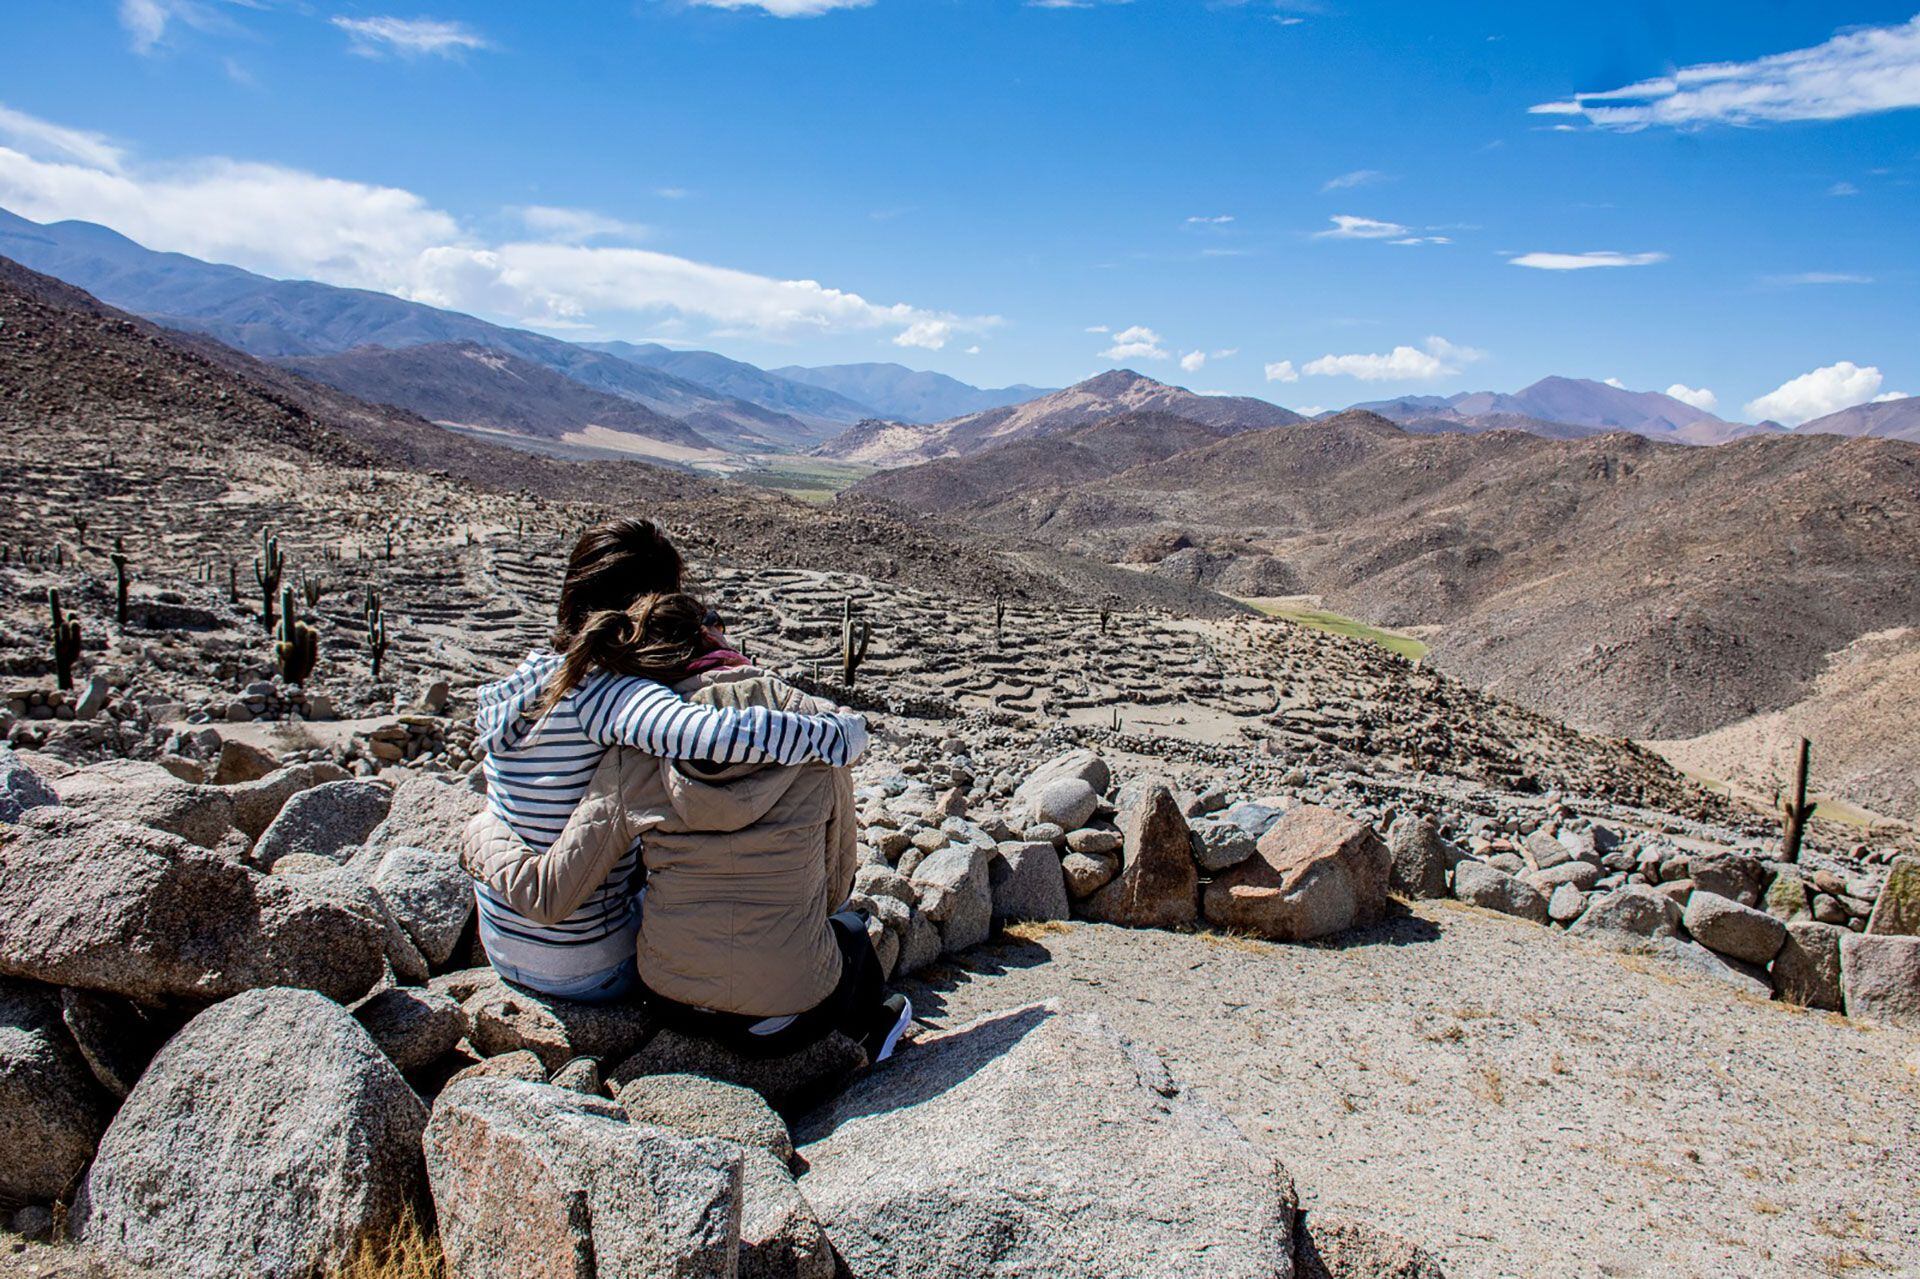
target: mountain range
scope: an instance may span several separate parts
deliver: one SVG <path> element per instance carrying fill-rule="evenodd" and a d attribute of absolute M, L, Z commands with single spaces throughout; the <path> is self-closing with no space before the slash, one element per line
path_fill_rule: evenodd
<path fill-rule="evenodd" d="M 1858 405 L 1810 421 L 1796 429 L 1800 432 L 1812 432 L 1897 439 L 1920 443 L 1920 396 L 1891 399 Z"/>
<path fill-rule="evenodd" d="M 1727 422 L 1704 410 L 1660 392 L 1636 392 L 1604 382 L 1550 375 L 1515 393 L 1465 392 L 1446 397 L 1414 396 L 1352 405 L 1422 432 L 1464 431 L 1470 433 L 1493 429 L 1519 429 L 1554 438 L 1573 438 L 1616 430 L 1679 443 L 1711 446 L 1754 434 L 1779 433 L 1784 429 L 1773 423 L 1753 425 Z"/>

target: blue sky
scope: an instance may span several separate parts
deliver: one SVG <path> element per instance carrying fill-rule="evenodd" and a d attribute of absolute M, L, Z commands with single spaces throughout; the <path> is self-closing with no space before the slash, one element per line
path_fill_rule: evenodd
<path fill-rule="evenodd" d="M 1066 383 L 1120 363 L 1177 383 L 1313 408 L 1400 394 L 1515 388 L 1549 372 L 1709 393 L 1722 416 L 1796 418 L 1920 386 L 1920 33 L 1916 4 L 1696 4 L 1034 3 L 921 0 L 406 4 L 351 0 L 11 0 L 0 29 L 0 204 L 28 217 L 100 220 L 149 244 L 279 274 L 375 287 L 568 336 L 650 338 L 710 347 L 765 365 L 895 359 L 980 383 Z"/>

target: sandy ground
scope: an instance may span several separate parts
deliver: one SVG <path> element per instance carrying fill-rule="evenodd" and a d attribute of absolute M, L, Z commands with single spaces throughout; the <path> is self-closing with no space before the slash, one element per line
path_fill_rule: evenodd
<path fill-rule="evenodd" d="M 1689 1276 L 1920 1275 L 1920 1038 L 1758 1000 L 1717 983 L 1453 903 L 1439 903 L 1331 946 L 1283 946 L 1211 935 L 1133 931 L 1093 924 L 1029 926 L 1030 940 L 1001 937 L 906 986 L 922 1020 L 941 1027 L 1045 997 L 1095 1012 L 1166 1059 L 1178 1079 L 1272 1149 L 1297 1179 L 1304 1206 L 1353 1214 L 1425 1244 L 1455 1276 Z"/>

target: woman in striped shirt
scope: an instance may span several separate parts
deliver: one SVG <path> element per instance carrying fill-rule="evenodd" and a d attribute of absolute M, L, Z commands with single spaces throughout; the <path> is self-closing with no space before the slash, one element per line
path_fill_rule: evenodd
<path fill-rule="evenodd" d="M 530 654 L 512 675 L 480 690 L 478 719 L 490 808 L 536 852 L 546 852 L 563 829 L 608 748 L 625 744 L 665 758 L 709 760 L 721 763 L 820 761 L 840 767 L 852 763 L 867 746 L 866 725 L 855 714 L 805 715 L 758 708 L 735 710 L 689 704 L 664 683 L 621 672 L 629 607 L 642 596 L 678 591 L 684 567 L 679 553 L 650 521 L 622 518 L 587 531 L 575 546 L 563 584 L 552 650 Z M 603 883 L 569 918 L 546 925 L 519 915 L 477 883 L 478 927 L 490 961 L 505 979 L 542 993 L 585 1001 L 615 1000 L 633 990 L 639 918 L 639 845 L 627 850 Z"/>

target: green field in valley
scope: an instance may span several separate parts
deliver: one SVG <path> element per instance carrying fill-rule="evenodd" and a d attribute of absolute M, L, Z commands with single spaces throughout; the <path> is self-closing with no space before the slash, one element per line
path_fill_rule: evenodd
<path fill-rule="evenodd" d="M 873 472 L 873 467 L 796 455 L 781 455 L 767 458 L 764 466 L 737 472 L 732 477 L 738 481 L 772 489 L 806 501 L 823 504 L 832 500 L 835 494 Z"/>
<path fill-rule="evenodd" d="M 1372 626 L 1354 618 L 1323 609 L 1302 605 L 1285 599 L 1250 599 L 1245 601 L 1267 615 L 1328 632 L 1371 641 L 1411 660 L 1418 660 L 1428 652 L 1430 646 L 1418 638 L 1395 631 Z"/>

